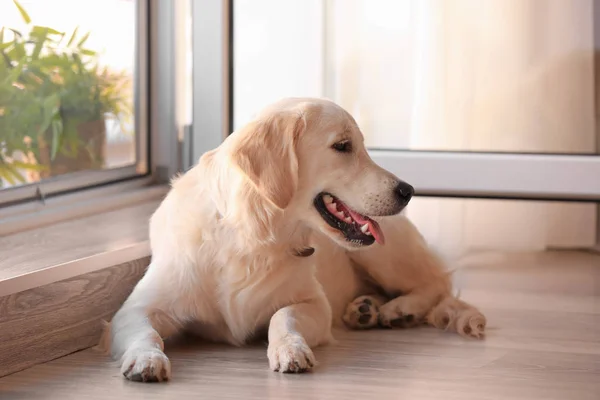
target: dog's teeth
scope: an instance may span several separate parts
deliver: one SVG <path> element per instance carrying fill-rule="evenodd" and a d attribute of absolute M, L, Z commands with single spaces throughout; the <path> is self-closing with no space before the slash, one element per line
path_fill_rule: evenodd
<path fill-rule="evenodd" d="M 351 217 L 347 217 L 343 220 L 348 223 L 352 223 L 352 219 Z"/>
<path fill-rule="evenodd" d="M 369 228 L 368 224 L 365 224 L 360 227 L 362 228 L 360 228 L 363 233 L 367 233 L 369 229 Z"/>
<path fill-rule="evenodd" d="M 323 198 L 325 203 L 328 204 L 332 203 L 333 201 L 333 200 L 332 196 L 328 195 L 324 195 Z"/>
<path fill-rule="evenodd" d="M 344 218 L 344 213 L 340 211 L 335 214 L 339 217 L 341 217 L 339 218 L 343 220 Z"/>

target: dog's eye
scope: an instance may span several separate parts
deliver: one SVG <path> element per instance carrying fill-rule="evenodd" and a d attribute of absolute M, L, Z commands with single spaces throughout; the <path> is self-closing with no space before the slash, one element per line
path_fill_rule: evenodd
<path fill-rule="evenodd" d="M 334 143 L 332 146 L 333 149 L 339 152 L 348 153 L 352 151 L 352 145 L 350 141 L 348 140 L 342 140 L 342 141 Z"/>

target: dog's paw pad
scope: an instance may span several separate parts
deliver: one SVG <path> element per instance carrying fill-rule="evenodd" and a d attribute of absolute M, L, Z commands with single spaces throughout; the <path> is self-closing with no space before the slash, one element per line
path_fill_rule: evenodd
<path fill-rule="evenodd" d="M 171 369 L 170 362 L 164 353 L 157 349 L 134 349 L 125 354 L 121 370 L 124 377 L 131 381 L 146 382 L 157 382 L 170 380 L 171 374 Z"/>
<path fill-rule="evenodd" d="M 389 303 L 387 303 L 380 308 L 380 311 L 378 321 L 379 326 L 383 328 L 411 328 L 422 324 L 424 321 L 423 317 L 417 316 L 416 314 L 408 312 L 402 312 L 398 310 L 398 308 Z"/>
<path fill-rule="evenodd" d="M 270 343 L 268 349 L 268 356 L 270 367 L 273 371 L 285 373 L 300 373 L 308 371 L 314 367 L 316 363 L 315 358 L 311 350 L 306 343 L 301 337 L 288 337 L 281 343 Z"/>
<path fill-rule="evenodd" d="M 378 308 L 378 301 L 370 296 L 360 296 L 348 305 L 345 313 L 343 317 L 344 322 L 349 328 L 356 329 L 368 329 L 377 326 L 379 313 Z"/>
<path fill-rule="evenodd" d="M 485 333 L 486 321 L 485 317 L 481 313 L 474 311 L 470 310 L 470 312 L 462 316 L 457 323 L 457 330 L 459 334 L 466 337 L 470 337 L 478 339 L 484 338 Z"/>
<path fill-rule="evenodd" d="M 384 316 L 380 314 L 380 318 L 378 320 L 379 325 L 385 328 L 409 328 L 417 325 L 418 323 L 414 315 L 412 314 L 400 315 L 392 319 L 388 319 L 384 317 Z"/>

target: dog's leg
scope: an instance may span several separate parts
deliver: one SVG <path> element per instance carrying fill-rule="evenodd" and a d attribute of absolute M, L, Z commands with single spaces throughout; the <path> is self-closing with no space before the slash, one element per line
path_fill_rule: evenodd
<path fill-rule="evenodd" d="M 438 303 L 441 299 L 450 295 L 444 291 L 440 290 L 440 285 L 432 284 L 413 289 L 410 293 L 396 297 L 381 306 L 379 310 L 379 317 L 378 321 L 380 326 L 386 328 L 398 327 L 403 328 L 413 327 L 424 323 L 427 315 Z"/>
<path fill-rule="evenodd" d="M 426 318 L 426 322 L 431 325 L 438 328 L 457 332 L 464 337 L 483 338 L 485 333 L 486 319 L 484 315 L 477 309 L 471 305 L 453 296 L 447 296 L 429 312 Z"/>
<path fill-rule="evenodd" d="M 441 261 L 429 248 L 415 227 L 403 216 L 384 219 L 381 224 L 387 243 L 384 247 L 376 245 L 360 251 L 348 253 L 352 260 L 368 274 L 392 299 L 379 307 L 379 325 L 386 327 L 409 327 L 427 322 L 435 327 L 456 331 L 463 336 L 482 337 L 486 325 L 485 317 L 476 309 L 470 305 L 455 298 L 451 293 L 452 287 L 449 274 Z"/>
<path fill-rule="evenodd" d="M 147 273 L 138 284 L 121 308 L 115 315 L 106 330 L 103 342 L 107 343 L 113 358 L 121 360 L 121 373 L 128 379 L 134 381 L 152 382 L 168 380 L 172 377 L 170 362 L 164 353 L 163 339 L 176 333 L 180 325 L 171 317 L 167 315 L 167 309 L 176 305 L 177 301 L 175 297 L 178 292 L 165 290 L 166 285 L 159 285 L 159 274 L 153 274 L 153 265 L 151 265 Z"/>
<path fill-rule="evenodd" d="M 324 294 L 321 294 L 309 301 L 288 306 L 277 311 L 271 318 L 268 333 L 269 344 L 268 349 L 268 356 L 270 367 L 273 371 L 288 372 L 304 372 L 312 368 L 315 364 L 315 358 L 311 349 L 316 346 L 330 342 L 332 338 L 331 333 L 331 308 Z"/>

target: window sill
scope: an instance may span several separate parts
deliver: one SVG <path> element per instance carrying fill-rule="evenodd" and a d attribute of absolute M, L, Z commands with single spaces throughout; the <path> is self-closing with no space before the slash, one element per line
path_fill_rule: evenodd
<path fill-rule="evenodd" d="M 148 220 L 161 201 L 154 196 L 143 202 L 110 211 L 95 214 L 8 235 L 0 238 L 0 297 L 42 286 L 149 256 Z"/>

